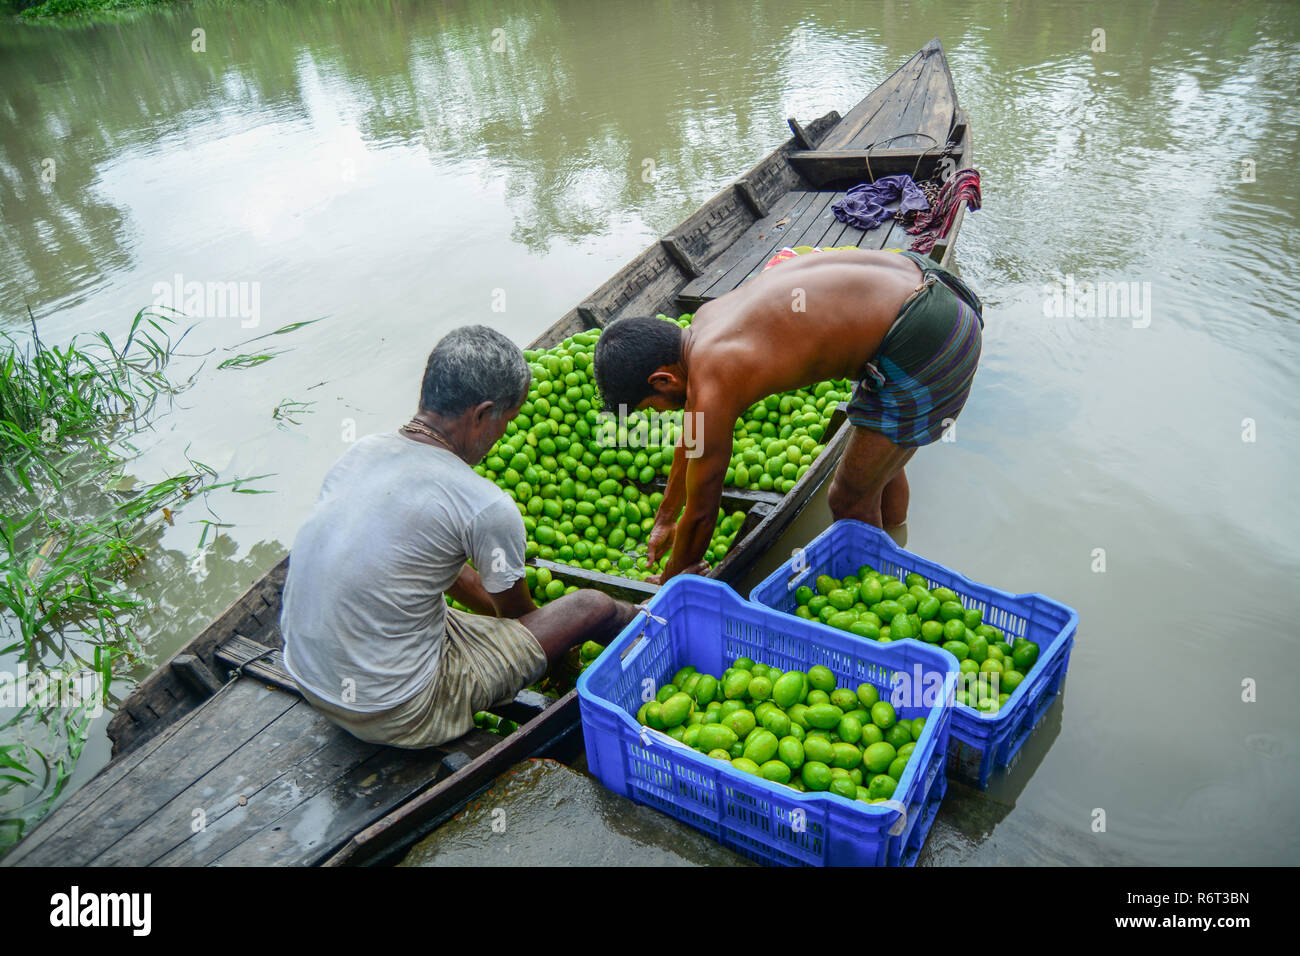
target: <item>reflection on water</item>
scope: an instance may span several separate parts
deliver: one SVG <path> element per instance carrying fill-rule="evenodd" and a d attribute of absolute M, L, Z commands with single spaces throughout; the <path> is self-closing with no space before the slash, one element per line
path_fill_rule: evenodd
<path fill-rule="evenodd" d="M 211 505 L 231 534 L 210 584 L 189 573 L 204 512 L 194 509 L 165 534 L 148 569 L 162 604 L 144 634 L 152 658 L 164 659 L 284 551 L 329 465 L 356 435 L 393 427 L 411 411 L 424 354 L 442 332 L 471 320 L 494 323 L 523 344 L 785 137 L 784 119 L 845 110 L 932 36 L 940 34 L 973 130 L 985 201 L 958 241 L 958 266 L 988 303 L 983 366 L 953 443 L 924 448 L 912 462 L 907 548 L 1009 591 L 1043 591 L 1078 608 L 1082 619 L 1058 734 L 989 791 L 1018 814 L 1090 838 L 1093 810 L 1107 809 L 1108 841 L 1143 863 L 1296 861 L 1299 706 L 1274 675 L 1293 674 L 1300 607 L 1294 367 L 1300 347 L 1296 316 L 1299 189 L 1288 164 L 1300 136 L 1294 77 L 1300 72 L 1300 8 L 1289 2 L 1248 2 L 1221 9 L 1189 2 L 837 2 L 716 4 L 287 2 L 175 5 L 106 24 L 51 29 L 11 25 L 0 34 L 0 324 L 20 326 L 29 302 L 47 339 L 124 326 L 162 281 L 258 282 L 263 325 L 249 331 L 231 314 L 201 315 L 187 344 L 203 365 L 196 385 L 140 444 L 139 475 L 167 472 L 189 451 L 227 476 L 267 474 L 267 496 L 216 495 Z M 1144 314 L 1050 315 L 1055 291 L 1104 282 L 1137 284 Z M 325 316 L 275 344 L 288 350 L 255 369 L 217 368 L 255 334 Z M 777 549 L 787 554 L 826 523 L 820 497 Z M 286 400 L 312 403 L 298 425 L 281 428 L 272 411 Z M 190 49 L 195 26 L 206 29 L 206 53 Z M 97 736 L 80 775 L 107 751 Z M 1244 680 L 1259 684 L 1255 702 L 1242 702 Z"/>

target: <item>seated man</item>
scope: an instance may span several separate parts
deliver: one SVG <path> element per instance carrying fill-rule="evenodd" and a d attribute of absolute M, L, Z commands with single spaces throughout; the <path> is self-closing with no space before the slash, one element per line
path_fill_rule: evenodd
<path fill-rule="evenodd" d="M 701 306 L 688 329 L 660 319 L 635 317 L 614 321 L 601 334 L 594 355 L 595 374 L 607 411 L 684 409 L 696 436 L 694 458 L 678 443 L 664 497 L 648 540 L 651 565 L 670 546 L 673 552 L 657 584 L 696 563 L 709 544 L 730 459 L 735 421 L 753 404 L 770 395 L 837 378 L 861 378 L 848 410 L 854 429 L 828 493 L 834 519 L 854 518 L 878 526 L 895 526 L 905 522 L 909 490 L 902 468 L 919 446 L 935 441 L 966 402 L 979 357 L 983 322 L 981 301 L 958 279 L 922 255 L 851 250 L 802 255 L 777 264 L 731 292 Z"/>
<path fill-rule="evenodd" d="M 319 497 L 293 543 L 281 617 L 285 665 L 308 701 L 331 720 L 363 740 L 407 748 L 433 747 L 470 731 L 474 713 L 509 699 L 544 673 L 571 645 L 586 639 L 607 642 L 632 618 L 634 608 L 597 591 L 579 590 L 537 609 L 528 590 L 524 568 L 525 530 L 517 505 L 501 489 L 472 470 L 504 432 L 527 395 L 531 373 L 520 349 L 502 334 L 481 325 L 453 330 L 431 352 L 424 375 L 418 412 L 402 430 L 368 436 L 356 442 L 327 473 Z M 447 593 L 478 613 L 469 614 L 447 607 Z"/>

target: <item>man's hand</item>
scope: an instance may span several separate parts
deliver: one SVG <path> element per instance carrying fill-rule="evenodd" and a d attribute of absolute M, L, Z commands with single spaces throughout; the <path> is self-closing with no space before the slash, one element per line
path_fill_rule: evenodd
<path fill-rule="evenodd" d="M 679 573 L 688 574 L 706 575 L 710 569 L 706 561 L 700 561 Z M 656 574 L 647 576 L 644 580 L 650 584 L 658 586 L 665 583 L 664 576 L 667 571 Z"/>
<path fill-rule="evenodd" d="M 647 538 L 647 564 L 652 567 L 664 553 L 668 553 L 671 549 L 675 538 L 676 528 L 676 521 L 662 522 L 657 520 Z"/>

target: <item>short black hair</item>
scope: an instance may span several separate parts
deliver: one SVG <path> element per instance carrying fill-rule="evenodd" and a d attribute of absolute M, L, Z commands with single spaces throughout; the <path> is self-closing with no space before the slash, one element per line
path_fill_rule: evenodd
<path fill-rule="evenodd" d="M 594 371 L 605 411 L 615 413 L 624 405 L 629 413 L 654 392 L 647 379 L 658 369 L 678 363 L 681 358 L 682 328 L 670 319 L 637 316 L 621 318 L 613 322 L 602 331 L 597 341 L 594 354 Z"/>

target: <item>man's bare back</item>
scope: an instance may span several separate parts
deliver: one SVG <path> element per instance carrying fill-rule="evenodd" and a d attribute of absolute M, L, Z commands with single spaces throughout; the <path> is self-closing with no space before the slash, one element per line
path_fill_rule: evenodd
<path fill-rule="evenodd" d="M 845 250 L 796 257 L 771 268 L 735 290 L 699 308 L 683 340 L 682 356 L 693 381 L 711 383 L 711 391 L 723 390 L 731 394 L 729 404 L 742 409 L 764 397 L 830 379 L 860 377 L 864 366 L 876 353 L 904 303 L 921 283 L 921 270 L 906 257 L 891 253 Z"/>

